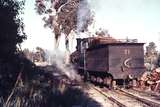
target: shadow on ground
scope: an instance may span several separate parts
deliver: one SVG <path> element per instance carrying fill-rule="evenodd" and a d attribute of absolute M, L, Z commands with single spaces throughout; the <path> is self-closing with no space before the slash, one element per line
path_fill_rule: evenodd
<path fill-rule="evenodd" d="M 34 74 L 32 71 L 32 78 L 30 78 L 30 80 L 24 82 L 20 79 L 17 86 L 10 92 L 10 96 L 6 99 L 4 100 L 1 96 L 0 101 L 0 107 L 101 107 L 101 105 L 93 99 L 89 97 L 86 93 L 83 92 L 82 88 L 77 88 L 67 85 L 63 84 L 61 84 L 53 77 L 52 73 L 49 73 L 40 69 L 35 69 Z"/>

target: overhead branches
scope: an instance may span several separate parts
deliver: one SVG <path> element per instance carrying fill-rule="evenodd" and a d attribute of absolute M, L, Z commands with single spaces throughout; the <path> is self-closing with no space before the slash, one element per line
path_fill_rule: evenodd
<path fill-rule="evenodd" d="M 91 11 L 88 3 L 87 0 L 36 0 L 36 8 L 37 12 L 39 15 L 43 15 L 43 19 L 45 22 L 45 27 L 48 27 L 52 29 L 54 33 L 56 41 L 58 42 L 58 38 L 62 35 L 60 34 L 63 33 L 65 34 L 65 40 L 66 48 L 68 48 L 68 42 L 69 44 L 68 35 L 69 35 L 71 31 L 80 32 L 88 31 L 87 30 L 88 26 L 92 23 L 93 19 L 93 15 Z"/>

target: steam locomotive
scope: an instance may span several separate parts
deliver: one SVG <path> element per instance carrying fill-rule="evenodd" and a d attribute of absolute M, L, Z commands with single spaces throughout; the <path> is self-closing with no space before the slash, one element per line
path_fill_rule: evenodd
<path fill-rule="evenodd" d="M 135 84 L 134 82 L 137 78 L 143 74 L 144 70 L 144 51 L 143 47 L 144 43 L 138 43 L 136 39 L 129 40 L 129 39 L 122 40 L 118 40 L 111 37 L 89 37 L 87 38 L 77 38 L 77 45 L 76 50 L 75 52 L 71 54 L 71 61 L 76 67 L 79 73 L 87 80 L 89 80 L 93 82 L 101 83 L 105 85 L 114 85 L 118 83 L 118 81 L 124 80 L 124 81 L 128 80 L 132 80 L 133 84 Z"/>

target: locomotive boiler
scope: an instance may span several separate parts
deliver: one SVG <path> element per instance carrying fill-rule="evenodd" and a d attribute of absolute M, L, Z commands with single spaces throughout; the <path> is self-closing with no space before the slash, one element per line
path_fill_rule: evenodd
<path fill-rule="evenodd" d="M 94 82 L 102 83 L 108 85 L 110 85 L 114 82 L 112 81 L 116 82 L 122 80 L 130 79 L 134 80 L 136 79 L 143 74 L 144 70 L 144 52 L 143 47 L 144 43 L 138 43 L 136 39 L 129 40 L 129 39 L 122 40 L 118 40 L 111 37 L 91 37 L 87 38 L 82 38 L 84 39 L 79 38 L 77 39 L 77 43 L 76 52 L 74 52 L 71 56 L 71 60 L 76 66 L 78 70 L 81 75 L 84 75 L 85 78 Z"/>

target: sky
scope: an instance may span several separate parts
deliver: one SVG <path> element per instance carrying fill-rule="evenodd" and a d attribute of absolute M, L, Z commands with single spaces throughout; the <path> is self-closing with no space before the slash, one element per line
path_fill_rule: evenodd
<path fill-rule="evenodd" d="M 88 0 L 89 3 L 92 10 L 94 11 L 95 15 L 95 22 L 93 27 L 92 25 L 92 29 L 95 30 L 101 28 L 107 29 L 110 35 L 116 38 L 121 39 L 129 38 L 132 39 L 138 39 L 139 43 L 140 42 L 148 43 L 154 41 L 158 47 L 158 50 L 160 50 L 160 0 Z M 40 16 L 35 12 L 34 7 L 34 1 L 36 0 L 26 0 L 25 13 L 24 15 L 25 31 L 28 36 L 28 39 L 22 44 L 22 48 L 28 47 L 31 51 L 32 50 L 37 46 L 39 46 L 46 49 L 53 50 L 54 48 L 54 35 L 51 30 L 43 27 L 43 22 Z M 64 38 L 62 38 L 60 42 L 60 50 L 65 50 L 64 43 Z"/>
<path fill-rule="evenodd" d="M 41 17 L 37 14 L 34 8 L 36 7 L 34 7 L 35 2 L 34 1 L 36 0 L 26 0 L 24 12 L 23 18 L 25 26 L 25 32 L 27 35 L 27 40 L 24 41 L 24 43 L 22 43 L 22 47 L 23 49 L 25 48 L 29 48 L 31 50 L 35 49 L 35 47 L 39 46 L 46 49 L 51 49 L 52 46 L 54 46 L 54 37 L 51 30 L 43 27 L 44 24 Z"/>

